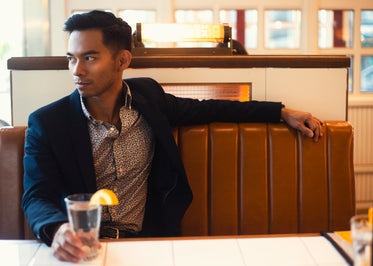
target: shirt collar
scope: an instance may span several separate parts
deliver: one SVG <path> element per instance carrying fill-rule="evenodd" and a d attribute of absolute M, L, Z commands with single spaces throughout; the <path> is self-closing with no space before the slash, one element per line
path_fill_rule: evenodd
<path fill-rule="evenodd" d="M 125 102 L 124 107 L 128 109 L 132 109 L 132 96 L 130 88 L 126 82 L 124 80 L 123 82 L 122 89 Z M 80 100 L 83 113 L 89 120 L 94 121 L 95 119 L 91 116 L 86 108 L 85 103 L 86 99 L 81 96 L 80 95 Z"/>
<path fill-rule="evenodd" d="M 126 82 L 124 80 L 123 83 L 123 94 L 125 98 L 125 104 L 124 106 L 129 109 L 132 109 L 132 96 L 130 88 Z"/>

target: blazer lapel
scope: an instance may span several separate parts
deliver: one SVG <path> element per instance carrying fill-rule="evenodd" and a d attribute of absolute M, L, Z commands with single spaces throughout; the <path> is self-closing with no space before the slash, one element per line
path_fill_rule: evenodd
<path fill-rule="evenodd" d="M 92 193 L 96 191 L 96 180 L 94 170 L 94 165 L 93 161 L 91 145 L 90 141 L 87 121 L 82 111 L 80 102 L 80 98 L 79 94 L 76 89 L 72 95 L 71 93 L 70 100 L 70 115 L 72 123 L 71 124 L 71 130 L 70 132 L 76 156 L 82 177 L 84 183 L 86 187 L 86 191 Z"/>
<path fill-rule="evenodd" d="M 138 93 L 136 89 L 131 87 L 132 101 L 133 105 L 144 117 L 149 124 L 153 131 L 156 140 L 160 145 L 165 153 L 168 157 L 168 159 L 176 168 L 183 169 L 183 164 L 181 160 L 180 161 L 179 151 L 174 138 L 171 127 L 167 119 L 164 114 L 160 111 L 160 107 L 158 106 L 149 99 L 145 98 L 142 94 Z"/>
<path fill-rule="evenodd" d="M 168 121 L 165 117 L 160 111 L 158 107 L 152 106 L 153 104 L 140 94 L 136 93 L 136 89 L 133 89 L 131 92 L 133 99 L 132 101 L 135 108 L 137 108 L 144 117 L 149 124 L 152 129 L 157 141 L 161 142 L 162 146 L 172 155 L 174 155 L 174 152 L 178 153 L 178 151 L 174 141 L 171 128 Z"/>

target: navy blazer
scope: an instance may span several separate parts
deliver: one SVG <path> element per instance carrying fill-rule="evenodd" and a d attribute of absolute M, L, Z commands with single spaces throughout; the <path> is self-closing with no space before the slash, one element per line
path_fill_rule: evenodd
<path fill-rule="evenodd" d="M 171 127 L 176 126 L 203 124 L 214 122 L 279 122 L 282 107 L 281 103 L 259 102 L 252 101 L 244 103 L 232 101 L 218 100 L 210 100 L 200 101 L 191 99 L 181 98 L 165 93 L 157 82 L 148 78 L 125 79 L 131 90 L 133 107 L 141 113 L 150 125 L 155 138 L 155 152 L 148 184 L 148 191 L 143 229 L 147 236 L 168 236 L 177 235 L 181 220 L 192 199 L 192 195 L 180 155 L 172 134 Z M 41 240 L 50 245 L 52 240 L 50 233 L 45 230 L 46 226 L 66 222 L 67 218 L 65 207 L 63 200 L 65 196 L 76 193 L 92 193 L 96 191 L 96 181 L 87 120 L 82 111 L 79 94 L 76 89 L 72 94 L 33 112 L 29 117 L 25 148 L 24 167 L 24 187 L 25 191 L 22 201 L 22 207 L 32 230 Z"/>

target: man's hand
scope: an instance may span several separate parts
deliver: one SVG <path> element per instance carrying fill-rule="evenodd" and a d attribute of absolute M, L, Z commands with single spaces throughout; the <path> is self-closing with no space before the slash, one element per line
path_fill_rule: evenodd
<path fill-rule="evenodd" d="M 70 227 L 69 223 L 63 223 L 57 230 L 54 236 L 53 241 L 51 247 L 53 251 L 53 255 L 59 260 L 64 261 L 77 262 L 86 257 L 85 252 L 81 249 L 82 243 L 78 237 L 74 235 Z"/>
<path fill-rule="evenodd" d="M 292 109 L 282 108 L 281 113 L 281 118 L 290 126 L 298 130 L 308 137 L 313 138 L 314 142 L 317 142 L 319 138 L 323 136 L 323 132 L 321 126 L 323 122 L 317 118 L 312 116 L 312 114 L 304 112 L 291 110 Z"/>

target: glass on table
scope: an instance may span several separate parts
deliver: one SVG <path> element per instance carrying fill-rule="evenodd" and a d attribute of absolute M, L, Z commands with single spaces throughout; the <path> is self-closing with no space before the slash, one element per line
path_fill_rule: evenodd
<path fill-rule="evenodd" d="M 369 220 L 368 215 L 357 215 L 353 217 L 352 216 L 351 221 L 351 235 L 353 243 L 354 259 L 354 266 L 370 266 L 372 259 L 372 224 Z"/>
<path fill-rule="evenodd" d="M 93 194 L 74 194 L 65 198 L 69 222 L 72 230 L 79 238 L 82 241 L 83 245 L 82 249 L 86 252 L 86 261 L 94 258 L 98 255 L 99 247 L 99 240 L 98 242 L 100 226 L 101 218 L 101 204 L 93 204 L 89 202 Z"/>

